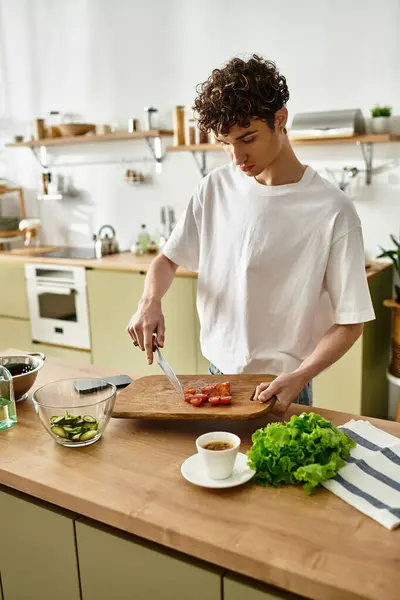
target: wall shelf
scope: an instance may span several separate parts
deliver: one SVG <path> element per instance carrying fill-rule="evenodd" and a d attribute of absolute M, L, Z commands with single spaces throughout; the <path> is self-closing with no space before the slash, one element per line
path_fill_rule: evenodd
<path fill-rule="evenodd" d="M 56 138 L 46 138 L 39 140 L 32 140 L 27 142 L 6 144 L 6 148 L 29 148 L 43 169 L 49 168 L 47 157 L 47 149 L 76 145 L 80 145 L 95 144 L 99 142 L 125 141 L 138 140 L 145 140 L 157 164 L 161 163 L 163 159 L 161 137 L 168 137 L 173 135 L 173 130 L 154 129 L 152 130 L 130 132 L 122 131 L 100 135 L 92 134 L 88 134 L 81 136 L 64 136 Z M 129 162 L 122 158 L 120 162 Z M 105 164 L 103 160 L 101 164 Z"/>
<path fill-rule="evenodd" d="M 138 139 L 147 139 L 151 138 L 173 136 L 173 130 L 160 130 L 135 131 L 131 133 L 123 131 L 100 135 L 92 134 L 88 134 L 81 136 L 66 136 L 55 138 L 46 138 L 39 140 L 35 140 L 19 143 L 10 143 L 6 144 L 6 147 L 13 148 L 35 148 L 74 145 L 91 144 L 101 142 L 120 141 Z"/>
<path fill-rule="evenodd" d="M 400 142 L 400 135 L 386 134 L 365 134 L 363 135 L 356 135 L 349 137 L 340 137 L 336 138 L 330 137 L 325 137 L 309 139 L 303 139 L 289 138 L 292 146 L 326 146 L 334 144 L 355 144 L 360 146 L 366 166 L 366 183 L 370 185 L 372 177 L 373 144 L 378 143 L 383 143 Z M 195 159 L 200 172 L 204 177 L 207 173 L 206 158 L 206 153 L 223 151 L 222 145 L 216 143 L 208 143 L 206 144 L 171 146 L 166 147 L 168 152 L 191 152 Z"/>

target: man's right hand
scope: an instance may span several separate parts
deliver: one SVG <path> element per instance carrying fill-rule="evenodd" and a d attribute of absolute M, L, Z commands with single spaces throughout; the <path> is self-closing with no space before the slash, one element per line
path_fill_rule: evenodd
<path fill-rule="evenodd" d="M 157 338 L 157 342 L 160 347 L 164 347 L 165 331 L 165 325 L 164 316 L 162 310 L 161 300 L 149 298 L 143 298 L 139 301 L 137 312 L 133 315 L 127 328 L 129 334 L 132 339 L 134 344 L 142 350 L 146 352 L 146 357 L 148 364 L 153 364 L 153 352 L 154 338 L 153 334 L 156 333 Z"/>

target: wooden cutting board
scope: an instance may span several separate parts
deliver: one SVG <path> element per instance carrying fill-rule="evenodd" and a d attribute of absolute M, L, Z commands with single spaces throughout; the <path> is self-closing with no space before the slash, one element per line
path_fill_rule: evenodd
<path fill-rule="evenodd" d="M 275 377 L 271 375 L 183 375 L 178 377 L 183 387 L 188 387 L 199 382 L 203 385 L 211 383 L 229 381 L 231 385 L 232 404 L 227 406 L 222 405 L 214 406 L 206 403 L 197 408 L 187 403 L 176 393 L 166 376 L 162 375 L 155 375 L 143 377 L 136 380 L 118 394 L 112 416 L 118 418 L 157 419 L 178 419 L 199 420 L 203 419 L 212 420 L 222 419 L 229 420 L 245 420 L 258 418 L 268 413 L 272 408 L 273 402 L 263 403 L 251 400 L 256 387 L 259 383 L 272 381 Z"/>

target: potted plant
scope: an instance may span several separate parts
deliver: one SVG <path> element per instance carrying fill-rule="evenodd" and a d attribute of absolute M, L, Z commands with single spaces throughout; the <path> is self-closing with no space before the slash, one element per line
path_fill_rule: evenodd
<path fill-rule="evenodd" d="M 372 121 L 371 125 L 372 127 L 372 132 L 377 134 L 382 133 L 386 133 L 390 132 L 390 120 L 392 109 L 390 106 L 382 106 L 376 105 L 371 109 Z"/>
<path fill-rule="evenodd" d="M 400 279 L 400 234 L 398 240 L 394 235 L 390 235 L 390 237 L 396 248 L 390 250 L 386 250 L 381 247 L 380 248 L 382 252 L 377 258 L 387 257 L 393 262 L 395 271 Z M 395 300 L 398 305 L 400 309 L 400 285 L 395 284 Z"/>
<path fill-rule="evenodd" d="M 389 372 L 396 377 L 400 379 L 400 285 L 395 284 L 395 299 L 388 299 L 383 302 L 385 306 L 393 309 L 392 332 L 392 354 L 391 363 L 389 367 Z M 392 234 L 390 237 L 396 248 L 389 250 L 385 250 L 381 247 L 382 253 L 377 258 L 387 257 L 393 262 L 395 271 L 399 279 L 400 277 L 400 235 L 397 240 Z"/>

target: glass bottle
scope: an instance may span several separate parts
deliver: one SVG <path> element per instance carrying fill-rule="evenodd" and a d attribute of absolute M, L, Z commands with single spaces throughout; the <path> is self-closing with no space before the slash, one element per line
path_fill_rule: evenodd
<path fill-rule="evenodd" d="M 141 229 L 138 236 L 139 247 L 140 249 L 140 253 L 143 254 L 147 253 L 149 242 L 150 244 L 150 236 L 148 232 L 145 224 L 141 224 Z"/>
<path fill-rule="evenodd" d="M 11 373 L 4 367 L 0 365 L 0 431 L 10 428 L 17 423 L 17 418 L 12 377 Z"/>

